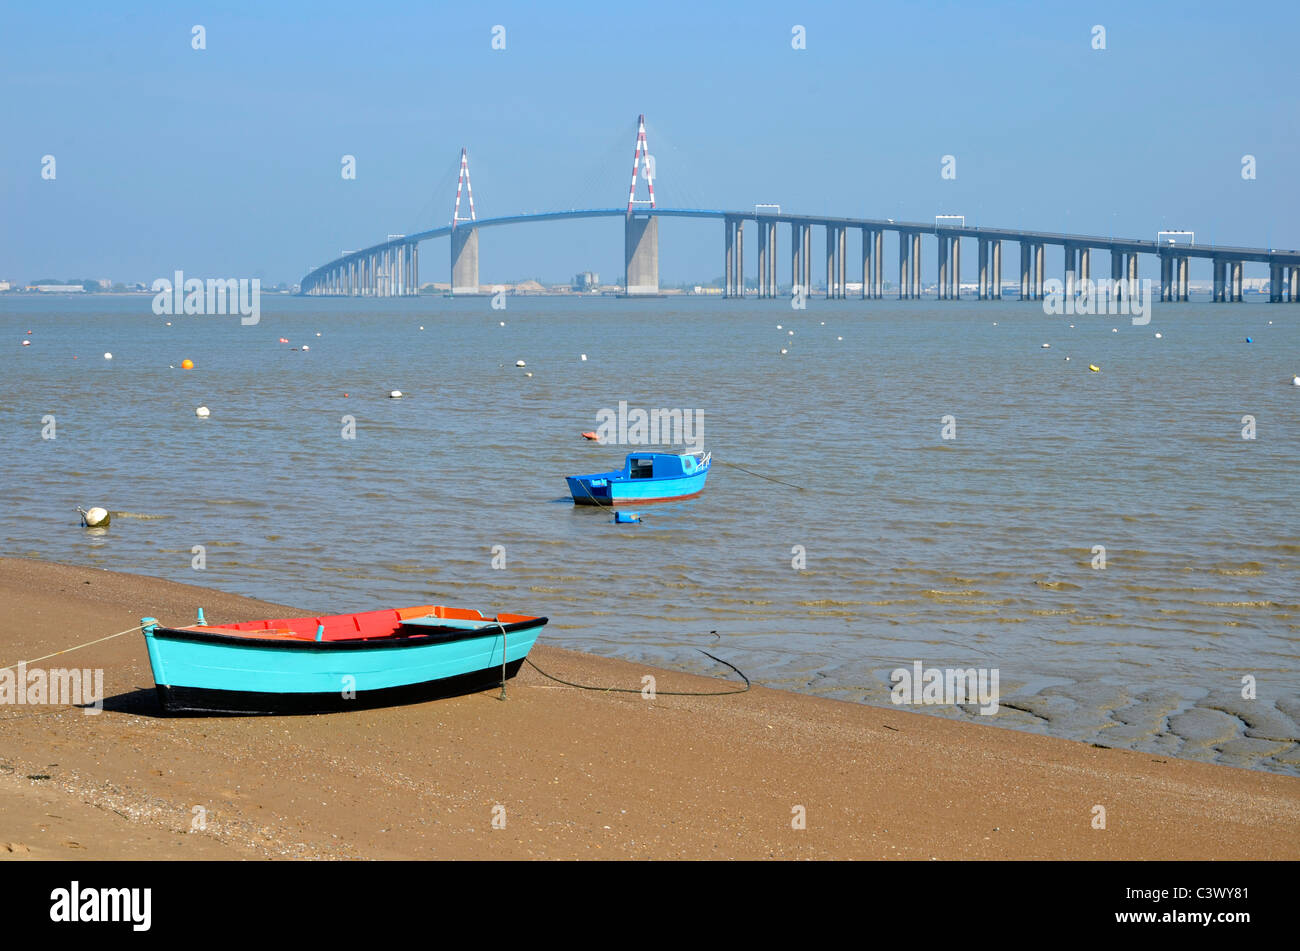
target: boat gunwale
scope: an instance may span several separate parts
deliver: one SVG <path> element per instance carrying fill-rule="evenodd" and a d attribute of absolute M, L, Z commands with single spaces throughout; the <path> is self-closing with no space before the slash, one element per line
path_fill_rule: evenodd
<path fill-rule="evenodd" d="M 145 636 L 171 640 L 270 649 L 330 651 L 367 649 L 376 650 L 400 649 L 443 644 L 463 640 L 495 636 L 541 627 L 548 623 L 549 617 L 541 616 L 522 621 L 490 624 L 477 629 L 435 628 L 416 634 L 403 636 L 387 635 L 377 637 L 319 641 L 302 637 L 284 638 L 244 637 L 242 631 L 225 634 L 181 628 L 171 628 L 160 625 L 149 630 Z"/>

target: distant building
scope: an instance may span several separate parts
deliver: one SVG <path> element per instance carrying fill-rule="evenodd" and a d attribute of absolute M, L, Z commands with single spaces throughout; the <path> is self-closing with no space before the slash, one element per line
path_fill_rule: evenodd
<path fill-rule="evenodd" d="M 40 284 L 32 286 L 34 290 L 44 293 L 84 293 L 85 289 L 83 285 L 79 284 Z"/>
<path fill-rule="evenodd" d="M 574 290 L 581 291 L 586 291 L 595 289 L 599 284 L 599 274 L 592 272 L 581 272 L 576 274 L 571 285 Z"/>
<path fill-rule="evenodd" d="M 12 289 L 12 284 L 8 281 L 0 281 L 0 292 L 8 291 Z"/>

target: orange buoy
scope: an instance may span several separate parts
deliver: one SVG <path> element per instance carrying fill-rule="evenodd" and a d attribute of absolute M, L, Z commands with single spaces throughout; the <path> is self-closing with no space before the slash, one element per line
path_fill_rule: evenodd
<path fill-rule="evenodd" d="M 192 360 L 188 359 L 184 359 L 181 364 L 182 368 L 187 370 L 193 368 L 194 364 Z"/>
<path fill-rule="evenodd" d="M 594 440 L 598 440 L 598 434 L 592 431 L 591 431 L 581 433 L 581 436 L 586 439 L 596 441 Z"/>

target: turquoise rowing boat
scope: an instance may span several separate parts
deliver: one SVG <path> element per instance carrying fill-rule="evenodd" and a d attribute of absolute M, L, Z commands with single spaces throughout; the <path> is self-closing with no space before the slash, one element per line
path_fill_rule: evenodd
<path fill-rule="evenodd" d="M 487 617 L 477 611 L 430 605 L 343 615 L 254 621 L 225 625 L 206 625 L 201 610 L 197 626 L 167 628 L 150 616 L 141 621 L 159 700 L 167 713 L 246 713 L 269 714 L 322 712 L 414 702 L 476 690 L 503 683 L 517 673 L 548 618 L 510 614 Z"/>

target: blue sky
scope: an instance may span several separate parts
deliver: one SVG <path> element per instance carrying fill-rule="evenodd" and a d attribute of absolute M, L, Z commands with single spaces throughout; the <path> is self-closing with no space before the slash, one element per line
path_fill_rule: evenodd
<path fill-rule="evenodd" d="M 977 224 L 1149 237 L 1159 228 L 1185 228 L 1217 243 L 1300 248 L 1300 129 L 1296 75 L 1300 3 L 746 3 L 725 6 L 678 3 L 475 4 L 305 3 L 141 4 L 117 12 L 92 4 L 9 5 L 0 32 L 3 129 L 0 148 L 0 279 L 83 276 L 146 281 L 174 271 L 292 281 L 344 249 L 448 222 L 460 147 L 468 146 L 478 215 L 625 204 L 638 113 L 645 112 L 660 205 L 741 208 L 772 201 L 791 211 L 917 219 L 958 212 Z M 615 219 L 490 230 L 481 235 L 482 279 L 562 279 L 589 268 L 612 280 L 622 271 L 622 224 Z M 673 221 L 661 224 L 661 281 L 707 280 L 721 272 L 721 223 Z M 421 279 L 446 280 L 446 243 L 422 248 Z M 1255 155 L 1258 179 L 1242 181 L 1242 155 Z M 956 156 L 956 180 L 939 176 L 943 155 Z M 339 175 L 344 154 L 356 156 L 356 180 Z M 195 23 L 206 28 L 206 50 L 190 48 Z M 505 26 L 506 50 L 491 49 L 492 27 Z M 790 47 L 795 24 L 806 27 L 807 49 Z M 41 179 L 41 160 L 54 154 L 57 178 Z M 1092 29 L 1105 26 L 1106 50 L 1092 50 Z"/>

